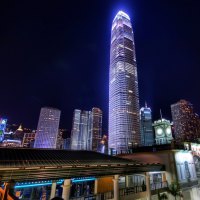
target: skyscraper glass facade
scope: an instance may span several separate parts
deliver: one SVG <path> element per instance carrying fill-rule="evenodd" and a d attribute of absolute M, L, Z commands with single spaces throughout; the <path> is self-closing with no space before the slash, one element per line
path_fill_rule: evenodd
<path fill-rule="evenodd" d="M 54 108 L 45 107 L 41 108 L 38 124 L 35 139 L 34 148 L 56 148 L 56 144 L 59 126 L 60 118 L 61 111 Z"/>
<path fill-rule="evenodd" d="M 146 146 L 150 146 L 154 144 L 154 137 L 152 125 L 152 117 L 151 110 L 146 104 L 144 108 L 143 106 L 140 110 L 140 122 L 141 138 L 141 145 Z"/>
<path fill-rule="evenodd" d="M 102 111 L 98 108 L 93 108 L 91 114 L 91 127 L 89 139 L 91 142 L 89 146 L 88 150 L 98 151 L 98 147 L 99 147 L 102 135 Z"/>
<path fill-rule="evenodd" d="M 110 61 L 109 84 L 109 149 L 113 149 L 116 153 L 120 153 L 124 151 L 127 151 L 130 144 L 139 145 L 140 143 L 140 138 L 139 111 L 139 105 L 138 82 L 137 71 L 135 49 L 134 37 L 131 22 L 129 17 L 125 12 L 119 11 L 115 17 L 112 24 L 111 37 Z"/>
<path fill-rule="evenodd" d="M 93 108 L 92 111 L 83 111 L 76 109 L 74 112 L 72 128 L 71 137 L 71 149 L 76 150 L 90 150 L 97 151 L 98 149 L 98 145 L 99 145 L 102 134 L 102 111 L 98 108 Z"/>

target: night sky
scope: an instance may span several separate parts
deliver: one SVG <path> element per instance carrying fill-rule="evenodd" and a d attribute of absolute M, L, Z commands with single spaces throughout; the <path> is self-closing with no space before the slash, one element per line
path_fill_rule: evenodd
<path fill-rule="evenodd" d="M 114 0 L 90 0 L 36 1 L 0 1 L 0 56 L 1 82 L 0 115 L 7 118 L 9 123 L 22 123 L 25 127 L 36 128 L 41 106 L 50 106 L 58 108 L 62 111 L 60 127 L 71 129 L 73 109 L 82 109 L 89 110 L 93 107 L 100 107 L 103 111 L 103 124 L 104 132 L 107 133 L 108 109 L 108 94 L 109 60 L 111 25 L 113 18 L 120 9 L 127 12 L 131 18 L 134 30 L 139 81 L 140 105 L 143 107 L 145 100 L 152 109 L 155 121 L 159 116 L 159 109 L 162 108 L 163 116 L 171 120 L 170 105 L 182 98 L 191 101 L 195 108 L 196 112 L 200 114 L 200 75 L 200 1 L 194 0 L 124 0 L 120 1 Z"/>

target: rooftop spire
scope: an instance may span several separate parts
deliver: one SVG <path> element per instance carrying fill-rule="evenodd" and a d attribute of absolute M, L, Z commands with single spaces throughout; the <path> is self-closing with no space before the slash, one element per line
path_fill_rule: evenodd
<path fill-rule="evenodd" d="M 23 131 L 22 126 L 22 125 L 21 123 L 17 130 L 18 131 Z"/>
<path fill-rule="evenodd" d="M 162 112 L 160 108 L 160 112 L 161 120 L 162 122 Z"/>

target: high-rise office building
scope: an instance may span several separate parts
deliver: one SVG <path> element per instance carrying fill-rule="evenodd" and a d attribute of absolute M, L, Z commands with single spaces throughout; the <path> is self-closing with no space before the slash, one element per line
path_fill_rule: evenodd
<path fill-rule="evenodd" d="M 34 130 L 33 131 L 28 133 L 24 133 L 24 135 L 22 143 L 22 147 L 29 148 L 33 148 L 34 147 L 35 137 L 36 134 Z"/>
<path fill-rule="evenodd" d="M 35 139 L 34 148 L 56 148 L 57 137 L 58 133 L 60 117 L 61 111 L 57 109 L 49 107 L 45 107 L 41 108 L 38 124 Z"/>
<path fill-rule="evenodd" d="M 88 147 L 87 149 L 89 150 L 98 151 L 98 146 L 99 146 L 102 135 L 102 111 L 98 108 L 92 108 L 92 110 L 90 118 L 90 128 L 88 140 Z"/>
<path fill-rule="evenodd" d="M 71 149 L 76 150 L 90 150 L 97 151 L 99 142 L 101 138 L 102 130 L 102 111 L 98 108 L 93 108 L 92 111 L 83 111 L 76 109 L 74 112 L 72 128 L 71 137 Z"/>
<path fill-rule="evenodd" d="M 63 135 L 63 131 L 64 130 L 60 129 L 58 131 L 56 145 L 56 149 L 64 149 L 64 140 L 62 136 Z"/>
<path fill-rule="evenodd" d="M 126 13 L 119 11 L 115 17 L 112 23 L 111 38 L 110 61 L 109 84 L 109 149 L 115 153 L 120 153 L 123 151 L 127 151 L 130 144 L 136 145 L 140 145 L 140 140 L 139 108 L 138 82 L 136 61 L 135 48 L 134 38 L 133 31 L 130 19 Z"/>
<path fill-rule="evenodd" d="M 90 112 L 88 111 L 83 111 L 76 109 L 74 111 L 73 120 L 71 136 L 71 149 L 76 150 L 86 150 L 87 148 L 87 144 L 88 136 L 90 128 L 89 125 L 90 127 L 89 119 L 90 121 Z"/>
<path fill-rule="evenodd" d="M 194 112 L 193 105 L 189 102 L 185 100 L 181 100 L 176 103 L 171 105 L 171 109 L 172 117 L 174 128 L 175 141 L 178 143 L 186 142 L 186 141 L 190 142 L 194 142 L 197 141 L 198 138 L 200 138 L 200 129 L 199 116 Z"/>
<path fill-rule="evenodd" d="M 80 129 L 81 121 L 81 110 L 75 109 L 73 115 L 72 127 L 71 136 L 71 149 L 74 150 L 78 150 L 80 149 L 79 138 Z"/>
<path fill-rule="evenodd" d="M 141 138 L 141 145 L 146 146 L 150 146 L 154 144 L 154 137 L 152 125 L 152 117 L 151 110 L 148 106 L 147 108 L 147 104 L 146 103 L 144 108 L 143 106 L 140 110 L 140 122 Z"/>

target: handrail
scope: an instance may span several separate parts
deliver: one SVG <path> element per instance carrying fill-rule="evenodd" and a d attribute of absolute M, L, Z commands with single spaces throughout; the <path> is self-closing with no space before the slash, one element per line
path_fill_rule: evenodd
<path fill-rule="evenodd" d="M 138 193 L 146 191 L 146 187 L 145 187 L 141 185 L 142 186 L 137 186 L 124 188 L 120 189 L 119 192 L 120 196 L 124 196 L 136 193 Z"/>
<path fill-rule="evenodd" d="M 98 199 L 105 200 L 109 199 L 113 199 L 114 195 L 113 191 L 109 191 L 111 192 L 100 193 L 96 194 L 84 195 L 77 197 L 71 197 L 70 200 L 85 200 Z"/>
<path fill-rule="evenodd" d="M 168 186 L 168 182 L 166 181 L 162 181 L 164 182 L 158 182 L 150 184 L 151 188 L 151 190 L 155 190 L 165 188 L 169 187 Z"/>

